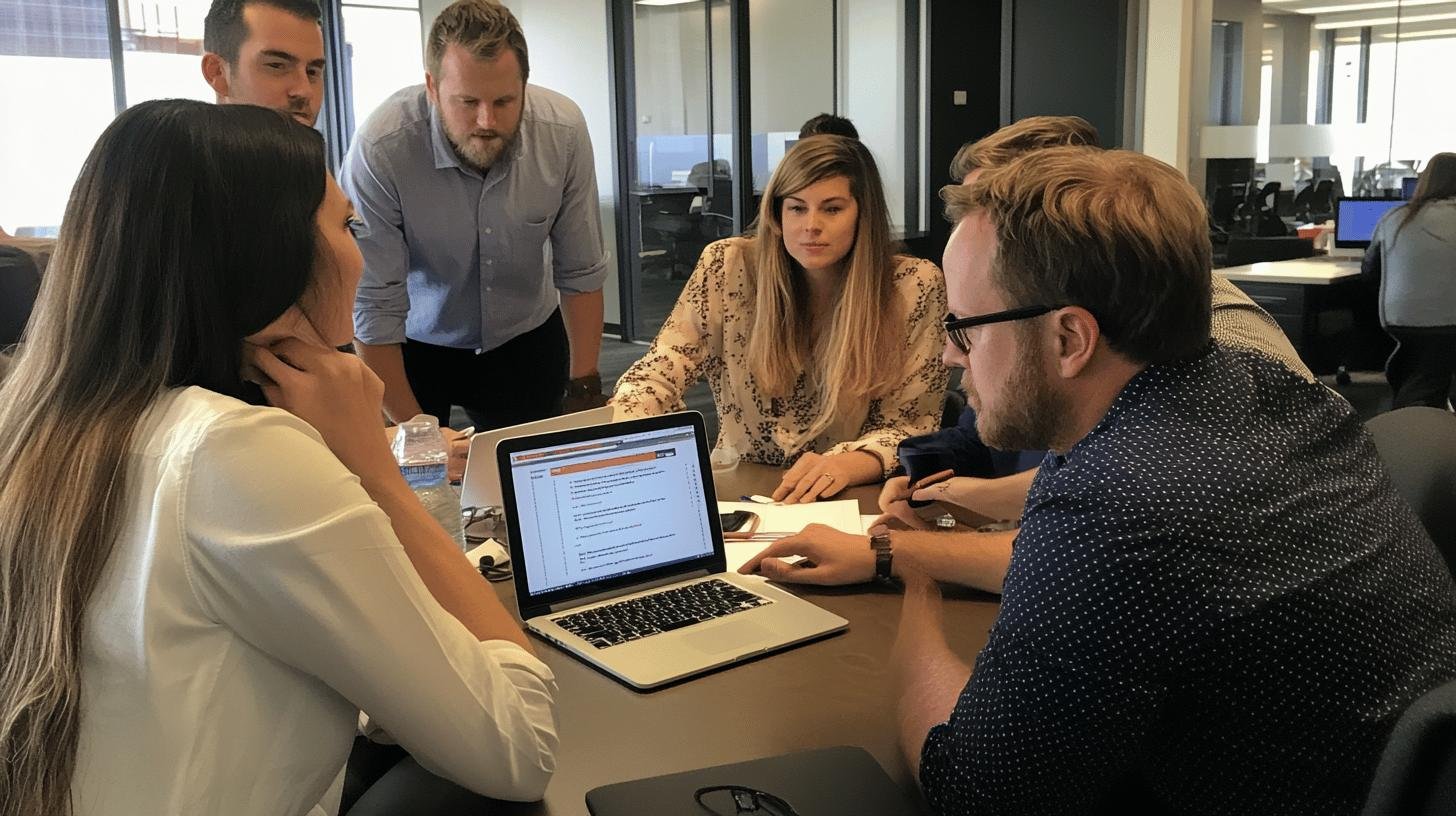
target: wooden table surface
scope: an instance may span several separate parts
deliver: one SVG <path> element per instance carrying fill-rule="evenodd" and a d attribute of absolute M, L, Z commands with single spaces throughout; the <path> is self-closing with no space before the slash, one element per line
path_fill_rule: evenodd
<path fill-rule="evenodd" d="M 585 792 L 596 787 L 617 782 L 815 748 L 852 744 L 867 749 L 899 784 L 913 786 L 912 772 L 898 750 L 888 660 L 899 619 L 901 596 L 898 591 L 863 585 L 839 588 L 790 587 L 797 594 L 849 620 L 849 629 L 841 634 L 651 692 L 636 692 L 542 640 L 536 640 L 536 651 L 557 675 L 561 743 L 557 772 L 540 803 L 504 805 L 499 812 L 514 814 L 586 814 Z M 946 623 L 951 647 L 970 662 L 985 644 L 999 605 L 997 596 L 950 588 L 946 594 Z M 742 494 L 769 493 L 779 481 L 781 470 L 743 463 L 731 474 L 714 476 L 719 496 L 735 499 Z M 877 485 L 851 489 L 839 497 L 859 499 L 862 514 L 876 513 Z M 512 584 L 496 583 L 509 609 L 516 609 Z"/>

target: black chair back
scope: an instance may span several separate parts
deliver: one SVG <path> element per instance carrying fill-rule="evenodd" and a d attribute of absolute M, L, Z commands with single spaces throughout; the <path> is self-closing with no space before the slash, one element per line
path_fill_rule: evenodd
<path fill-rule="evenodd" d="M 1379 764 L 1363 812 L 1363 816 L 1448 816 L 1456 811 L 1456 681 L 1450 681 L 1428 692 L 1417 700 L 1401 717 L 1392 732 Z"/>
<path fill-rule="evenodd" d="M 1421 406 L 1403 408 L 1373 417 L 1366 424 L 1397 491 L 1411 505 L 1451 570 L 1456 576 L 1456 415 L 1444 410 Z"/>

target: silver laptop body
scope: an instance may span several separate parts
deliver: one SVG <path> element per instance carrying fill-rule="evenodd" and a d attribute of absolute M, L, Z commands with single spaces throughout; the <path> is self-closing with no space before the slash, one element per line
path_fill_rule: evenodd
<path fill-rule="evenodd" d="M 519 611 L 530 630 L 636 689 L 650 689 L 843 630 L 847 621 L 762 580 L 725 572 L 726 559 L 701 414 L 683 413 L 500 441 L 497 451 Z"/>
<path fill-rule="evenodd" d="M 496 445 L 503 439 L 580 427 L 606 424 L 612 421 L 614 414 L 612 406 L 602 407 L 478 433 L 471 438 L 470 450 L 462 483 L 461 496 L 462 508 L 496 508 L 502 506 L 501 481 L 495 458 Z"/>

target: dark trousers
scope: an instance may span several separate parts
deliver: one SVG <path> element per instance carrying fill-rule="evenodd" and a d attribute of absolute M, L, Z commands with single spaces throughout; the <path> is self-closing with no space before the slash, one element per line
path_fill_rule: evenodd
<path fill-rule="evenodd" d="M 357 738 L 348 763 L 340 810 L 341 816 L 413 816 L 418 813 L 433 816 L 485 816 L 495 811 L 493 801 L 428 772 L 400 747 L 373 743 L 361 736 Z"/>
<path fill-rule="evenodd" d="M 1456 368 L 1456 327 L 1424 328 L 1409 328 L 1387 327 L 1387 332 L 1398 342 L 1386 365 L 1386 375 L 1394 393 L 1393 408 L 1412 406 L 1426 406 L 1446 409 Z"/>
<path fill-rule="evenodd" d="M 407 379 L 423 411 L 438 418 L 442 427 L 448 426 L 452 404 L 462 406 L 479 432 L 559 415 L 569 372 L 569 343 L 559 309 L 539 327 L 525 333 L 492 350 L 478 354 L 473 350 L 441 347 L 408 339 L 402 349 Z"/>

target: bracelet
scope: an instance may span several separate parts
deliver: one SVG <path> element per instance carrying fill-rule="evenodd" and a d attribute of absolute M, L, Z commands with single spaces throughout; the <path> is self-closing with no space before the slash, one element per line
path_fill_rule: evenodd
<path fill-rule="evenodd" d="M 876 554 L 875 573 L 874 580 L 878 583 L 889 586 L 898 586 L 893 575 L 893 550 L 890 534 L 887 532 L 870 535 L 869 544 Z"/>

